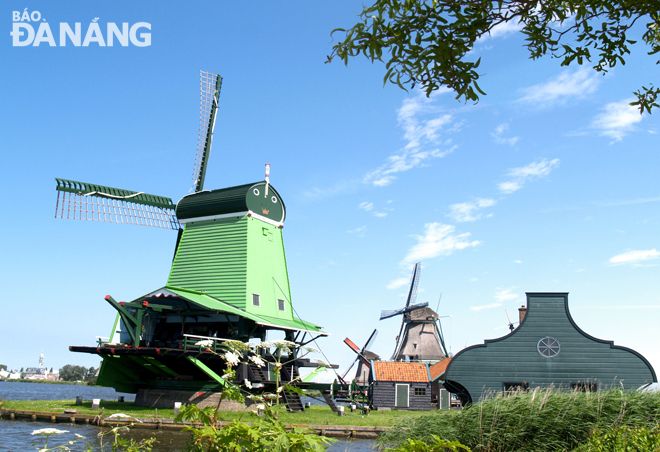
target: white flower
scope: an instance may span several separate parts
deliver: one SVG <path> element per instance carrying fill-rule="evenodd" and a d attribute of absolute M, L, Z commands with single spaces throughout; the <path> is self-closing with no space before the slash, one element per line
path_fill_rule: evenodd
<path fill-rule="evenodd" d="M 194 344 L 196 345 L 204 347 L 212 347 L 213 345 L 213 341 L 209 339 L 205 340 L 202 340 Z"/>
<path fill-rule="evenodd" d="M 308 346 L 302 346 L 301 348 L 308 352 L 318 352 L 318 350 L 312 347 Z"/>
<path fill-rule="evenodd" d="M 268 349 L 272 347 L 285 351 L 290 351 L 295 348 L 296 348 L 296 344 L 293 342 L 285 340 L 273 340 L 271 341 L 263 342 L 258 346 L 261 348 Z"/>
<path fill-rule="evenodd" d="M 246 379 L 244 379 L 244 384 L 248 389 L 252 389 L 252 385 L 250 381 Z"/>
<path fill-rule="evenodd" d="M 250 356 L 249 355 L 249 360 L 259 367 L 264 367 L 266 363 L 261 357 L 254 355 Z"/>
<path fill-rule="evenodd" d="M 236 354 L 232 352 L 226 352 L 224 355 L 224 359 L 226 360 L 229 365 L 235 366 L 239 364 L 239 356 Z"/>
<path fill-rule="evenodd" d="M 59 435 L 64 433 L 68 433 L 69 432 L 65 430 L 61 430 L 53 428 L 44 428 L 42 429 L 36 430 L 31 433 L 31 435 L 48 436 L 55 435 Z"/>
<path fill-rule="evenodd" d="M 318 362 L 319 367 L 330 367 L 330 365 L 324 361 L 320 359 L 317 359 L 317 364 Z"/>
<path fill-rule="evenodd" d="M 240 354 L 245 351 L 249 351 L 249 345 L 250 344 L 239 341 L 231 340 L 229 340 L 222 343 L 231 350 Z"/>

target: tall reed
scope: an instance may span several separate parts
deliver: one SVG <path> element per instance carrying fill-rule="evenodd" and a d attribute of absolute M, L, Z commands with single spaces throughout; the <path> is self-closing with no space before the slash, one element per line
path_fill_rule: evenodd
<path fill-rule="evenodd" d="M 541 389 L 506 397 L 498 396 L 457 412 L 434 412 L 413 421 L 408 420 L 379 437 L 378 446 L 397 446 L 409 438 L 430 442 L 433 434 L 447 440 L 458 441 L 476 452 L 502 452 L 513 451 L 546 452 L 571 450 L 587 440 L 594 430 L 623 425 L 634 427 L 660 424 L 660 393 L 625 392 L 618 389 L 594 392 L 569 392 L 549 389 Z"/>

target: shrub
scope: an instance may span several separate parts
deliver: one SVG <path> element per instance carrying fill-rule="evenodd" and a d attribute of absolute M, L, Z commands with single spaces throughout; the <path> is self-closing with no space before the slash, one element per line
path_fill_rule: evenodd
<path fill-rule="evenodd" d="M 434 435 L 452 441 L 457 441 L 475 451 L 506 452 L 510 451 L 545 452 L 571 450 L 586 442 L 595 430 L 605 430 L 616 426 L 639 427 L 650 427 L 660 422 L 660 393 L 624 392 L 617 389 L 595 392 L 563 392 L 547 389 L 505 397 L 497 397 L 464 409 L 459 412 L 437 412 L 400 424 L 379 437 L 377 441 L 380 447 L 390 446 L 396 447 L 404 444 L 408 438 L 431 444 Z"/>
<path fill-rule="evenodd" d="M 574 452 L 660 452 L 660 430 L 658 425 L 652 428 L 642 427 L 632 428 L 626 426 L 614 427 L 604 431 L 597 430 L 587 442 L 574 450 Z"/>

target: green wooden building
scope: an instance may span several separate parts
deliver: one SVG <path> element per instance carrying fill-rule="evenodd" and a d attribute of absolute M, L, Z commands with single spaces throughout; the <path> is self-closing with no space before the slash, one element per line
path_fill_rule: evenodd
<path fill-rule="evenodd" d="M 463 403 L 473 403 L 502 392 L 524 391 L 539 387 L 543 388 L 551 386 L 568 390 L 596 390 L 612 386 L 635 389 L 645 384 L 658 381 L 654 369 L 642 355 L 632 349 L 615 345 L 610 341 L 595 338 L 580 329 L 573 320 L 569 310 L 567 293 L 527 293 L 527 306 L 519 326 L 506 336 L 466 348 L 455 355 L 449 364 L 444 375 L 446 388 L 457 395 Z"/>

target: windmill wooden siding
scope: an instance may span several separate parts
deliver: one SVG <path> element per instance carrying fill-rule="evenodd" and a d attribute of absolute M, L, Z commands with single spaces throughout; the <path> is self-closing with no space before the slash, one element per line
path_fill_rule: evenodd
<path fill-rule="evenodd" d="M 657 381 L 656 374 L 648 361 L 636 351 L 624 347 L 616 346 L 612 342 L 595 338 L 582 331 L 574 322 L 568 310 L 568 293 L 527 293 L 527 313 L 519 327 L 504 337 L 466 348 L 453 357 L 445 373 L 445 387 L 456 393 L 467 392 L 469 401 L 477 402 L 484 397 L 503 391 L 505 384 L 526 383 L 530 388 L 554 386 L 568 389 L 575 384 L 595 384 L 598 389 L 614 385 L 634 390 L 644 384 Z M 544 357 L 539 350 L 539 341 L 545 338 L 553 338 L 558 344 L 556 357 Z"/>
<path fill-rule="evenodd" d="M 248 217 L 223 219 L 216 221 L 208 221 L 187 225 L 183 233 L 176 255 L 168 282 L 169 286 L 179 287 L 204 292 L 242 309 L 246 308 L 247 265 L 248 251 L 247 243 L 248 227 Z"/>
<path fill-rule="evenodd" d="M 370 397 L 372 406 L 376 409 L 381 408 L 389 408 L 401 410 L 431 410 L 431 388 L 430 375 L 427 364 L 423 363 L 372 361 L 372 371 L 370 377 L 372 384 Z M 405 385 L 408 389 L 408 406 L 400 406 L 397 402 L 397 387 L 401 388 Z"/>

